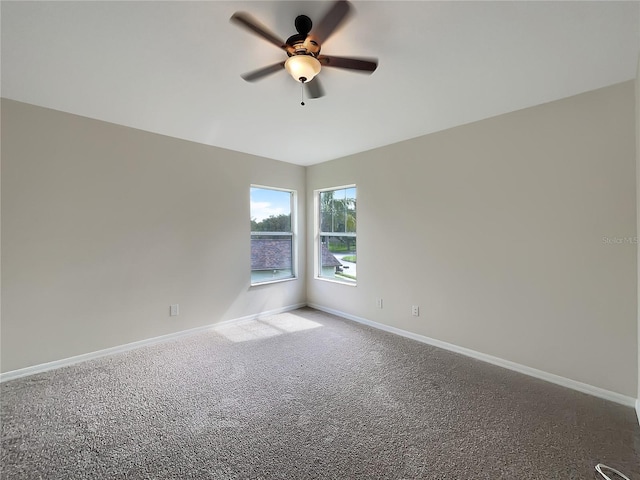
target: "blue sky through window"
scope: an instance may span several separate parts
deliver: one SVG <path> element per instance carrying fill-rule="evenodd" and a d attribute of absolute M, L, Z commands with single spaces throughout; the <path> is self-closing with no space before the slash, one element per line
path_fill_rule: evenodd
<path fill-rule="evenodd" d="M 251 187 L 250 192 L 250 209 L 251 219 L 259 222 L 273 215 L 275 216 L 283 214 L 287 215 L 291 213 L 291 193 L 287 191 L 272 190 L 264 188 L 255 187 Z"/>

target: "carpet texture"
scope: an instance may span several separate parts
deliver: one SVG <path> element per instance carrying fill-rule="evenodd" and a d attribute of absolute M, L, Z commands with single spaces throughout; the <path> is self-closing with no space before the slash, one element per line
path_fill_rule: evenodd
<path fill-rule="evenodd" d="M 303 309 L 258 320 L 220 326 L 204 333 L 4 383 L 1 387 L 2 452 L 0 474 L 3 479 L 454 479 L 596 479 L 595 464 L 602 462 L 623 472 L 633 480 L 640 480 L 640 429 L 632 409 L 310 309 Z"/>

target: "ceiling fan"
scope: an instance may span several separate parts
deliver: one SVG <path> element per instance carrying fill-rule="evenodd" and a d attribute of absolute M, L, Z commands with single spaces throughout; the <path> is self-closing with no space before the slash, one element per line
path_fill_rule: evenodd
<path fill-rule="evenodd" d="M 295 20 L 295 26 L 297 33 L 289 37 L 285 42 L 262 25 L 247 13 L 243 12 L 235 12 L 230 20 L 240 26 L 273 44 L 287 53 L 288 58 L 284 61 L 258 69 L 242 75 L 243 79 L 250 82 L 256 81 L 284 69 L 297 81 L 306 86 L 309 98 L 318 98 L 324 96 L 324 91 L 316 75 L 320 72 L 322 67 L 349 69 L 370 74 L 376 70 L 378 63 L 377 59 L 369 58 L 356 58 L 329 56 L 320 54 L 322 45 L 347 18 L 352 10 L 351 4 L 345 0 L 336 0 L 321 20 L 314 26 L 310 18 L 305 15 L 298 15 Z"/>

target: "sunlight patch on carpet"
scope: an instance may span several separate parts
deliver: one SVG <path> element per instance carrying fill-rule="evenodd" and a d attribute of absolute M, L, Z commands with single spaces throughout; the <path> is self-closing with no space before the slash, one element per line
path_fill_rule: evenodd
<path fill-rule="evenodd" d="M 218 326 L 212 329 L 233 342 L 241 342 L 272 337 L 286 333 L 298 332 L 317 328 L 323 325 L 295 315 L 280 315 L 280 316 L 258 319 L 246 320 Z"/>

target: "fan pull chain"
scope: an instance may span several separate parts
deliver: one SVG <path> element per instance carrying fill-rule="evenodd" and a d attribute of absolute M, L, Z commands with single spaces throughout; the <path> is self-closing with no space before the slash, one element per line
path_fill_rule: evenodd
<path fill-rule="evenodd" d="M 301 83 L 301 106 L 305 106 L 304 97 L 304 80 L 302 80 Z"/>

